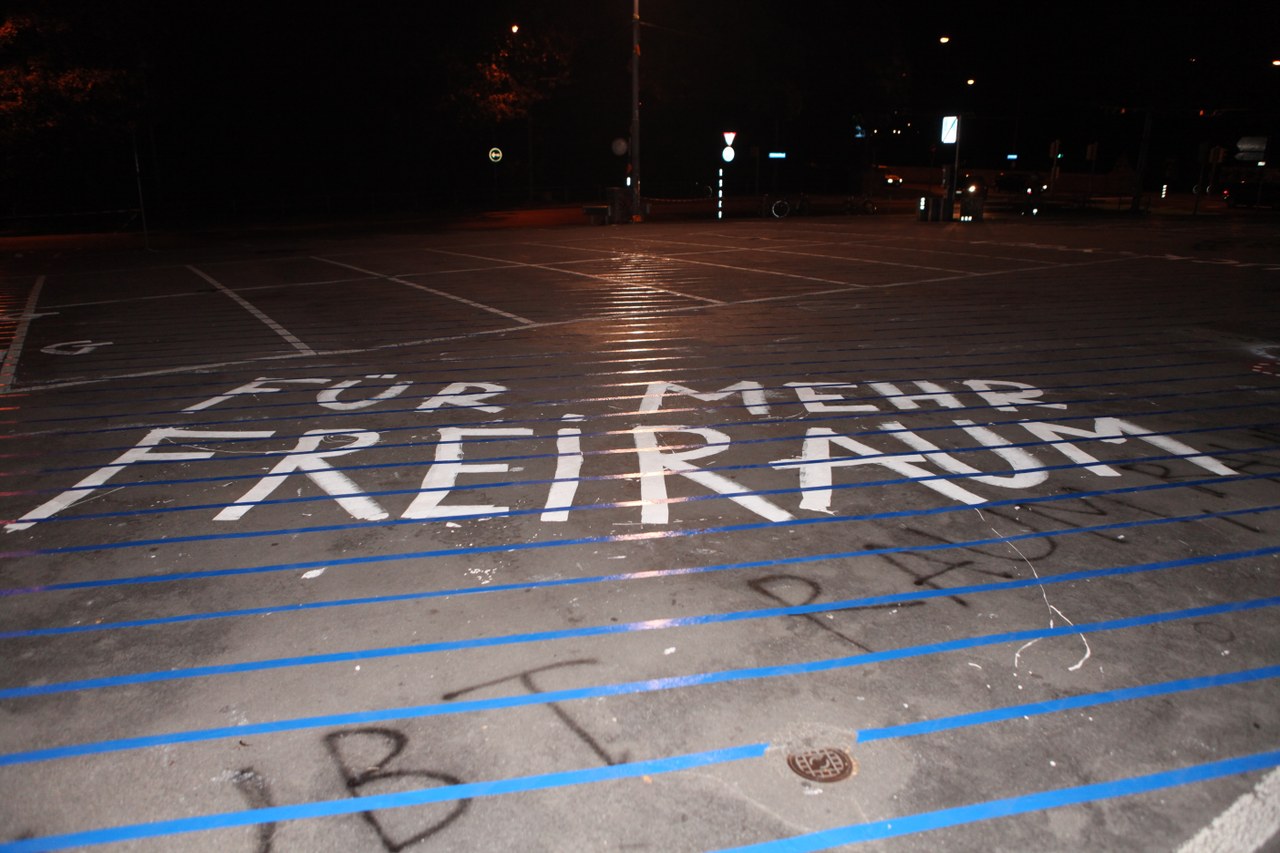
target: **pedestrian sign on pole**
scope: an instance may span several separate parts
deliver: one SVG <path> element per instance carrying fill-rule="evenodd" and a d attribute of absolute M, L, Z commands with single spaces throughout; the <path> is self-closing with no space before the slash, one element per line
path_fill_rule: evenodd
<path fill-rule="evenodd" d="M 941 134 L 940 140 L 942 144 L 953 144 L 957 142 L 958 136 L 959 116 L 944 116 L 942 121 Z"/>

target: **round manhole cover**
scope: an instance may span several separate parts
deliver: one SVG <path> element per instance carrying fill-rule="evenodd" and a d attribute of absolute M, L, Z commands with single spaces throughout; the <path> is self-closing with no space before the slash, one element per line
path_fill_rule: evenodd
<path fill-rule="evenodd" d="M 793 772 L 806 779 L 817 782 L 834 782 L 846 779 L 853 775 L 857 769 L 856 761 L 846 752 L 837 748 L 822 748 L 786 756 L 787 763 Z"/>

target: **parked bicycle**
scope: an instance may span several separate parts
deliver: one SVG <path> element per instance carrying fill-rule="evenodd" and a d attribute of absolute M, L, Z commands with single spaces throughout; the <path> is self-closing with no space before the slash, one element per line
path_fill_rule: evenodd
<path fill-rule="evenodd" d="M 803 193 L 798 196 L 789 198 L 785 196 L 778 197 L 764 196 L 762 208 L 762 216 L 783 219 L 793 214 L 803 215 L 809 212 L 809 200 Z M 840 210 L 849 215 L 865 214 L 870 215 L 878 212 L 878 206 L 869 195 L 851 195 L 843 198 L 838 207 L 828 201 L 815 204 L 820 212 L 835 212 Z"/>
<path fill-rule="evenodd" d="M 871 215 L 878 213 L 878 207 L 872 198 L 868 195 L 853 195 L 846 198 L 845 205 L 845 213 L 850 215 L 861 214 Z"/>

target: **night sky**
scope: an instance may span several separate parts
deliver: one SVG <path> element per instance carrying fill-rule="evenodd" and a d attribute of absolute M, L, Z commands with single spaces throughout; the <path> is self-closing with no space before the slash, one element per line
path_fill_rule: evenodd
<path fill-rule="evenodd" d="M 8 216 L 136 205 L 135 148 L 145 192 L 158 216 L 185 217 L 420 209 L 589 198 L 624 180 L 626 162 L 610 146 L 629 132 L 631 0 L 441 3 L 157 2 L 142 0 L 10 3 L 3 32 L 4 194 Z M 930 4 L 754 0 L 642 0 L 642 148 L 645 194 L 670 197 L 693 192 L 715 167 L 721 130 L 738 130 L 743 169 L 762 151 L 786 149 L 792 188 L 845 190 L 869 164 L 926 165 L 951 156 L 935 142 L 939 116 L 957 111 L 969 117 L 965 165 L 994 168 L 1012 150 L 1034 168 L 1060 138 L 1066 169 L 1082 168 L 1085 145 L 1099 142 L 1099 168 L 1135 162 L 1145 116 L 1152 115 L 1150 172 L 1193 177 L 1201 144 L 1232 145 L 1240 135 L 1278 133 L 1280 16 L 1275 3 L 1238 3 L 1173 12 L 1172 4 Z M 495 168 L 485 154 L 494 145 L 507 155 Z"/>

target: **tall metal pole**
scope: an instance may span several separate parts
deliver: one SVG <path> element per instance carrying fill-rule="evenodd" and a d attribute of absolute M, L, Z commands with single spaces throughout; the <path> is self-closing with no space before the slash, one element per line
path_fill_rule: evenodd
<path fill-rule="evenodd" d="M 633 0 L 632 34 L 631 99 L 630 153 L 632 202 L 631 206 L 633 219 L 643 216 L 640 171 L 640 44 L 640 0 Z"/>
<path fill-rule="evenodd" d="M 1147 162 L 1153 123 L 1153 110 L 1149 108 L 1145 114 L 1136 170 L 1134 177 L 1133 194 L 1130 205 L 1130 212 L 1135 214 L 1141 212 L 1143 183 Z"/>
<path fill-rule="evenodd" d="M 144 237 L 144 246 L 149 252 L 150 248 L 149 234 L 140 168 L 140 162 L 137 145 L 136 128 L 131 128 L 132 149 L 135 172 L 135 179 L 139 205 L 139 209 Z"/>
<path fill-rule="evenodd" d="M 956 123 L 955 156 L 942 217 L 943 221 L 951 221 L 954 217 L 954 205 L 959 189 L 959 173 L 962 119 L 961 115 L 957 112 Z"/>

